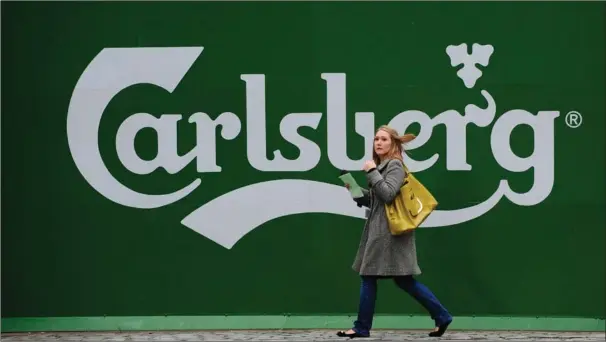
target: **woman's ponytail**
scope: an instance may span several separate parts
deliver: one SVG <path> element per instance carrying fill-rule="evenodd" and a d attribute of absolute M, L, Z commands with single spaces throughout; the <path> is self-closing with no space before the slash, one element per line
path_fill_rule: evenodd
<path fill-rule="evenodd" d="M 415 139 L 417 137 L 413 134 L 409 134 L 411 133 L 407 134 L 403 134 L 405 135 L 399 137 L 398 139 L 402 145 L 409 142 Z"/>

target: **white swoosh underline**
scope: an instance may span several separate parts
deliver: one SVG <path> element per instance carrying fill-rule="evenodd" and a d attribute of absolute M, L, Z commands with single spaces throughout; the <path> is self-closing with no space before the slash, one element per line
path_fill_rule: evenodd
<path fill-rule="evenodd" d="M 282 179 L 252 184 L 232 191 L 214 199 L 198 208 L 183 219 L 181 223 L 187 227 L 210 239 L 225 248 L 230 249 L 244 236 L 261 225 L 274 219 L 290 215 L 306 213 L 327 213 L 365 219 L 365 209 L 357 206 L 343 186 L 309 180 L 289 179 Z M 471 220 L 484 214 L 494 207 L 503 195 L 507 182 L 501 181 L 497 190 L 487 200 L 471 207 L 447 211 L 435 210 L 421 226 L 426 228 L 433 227 L 450 226 Z"/>

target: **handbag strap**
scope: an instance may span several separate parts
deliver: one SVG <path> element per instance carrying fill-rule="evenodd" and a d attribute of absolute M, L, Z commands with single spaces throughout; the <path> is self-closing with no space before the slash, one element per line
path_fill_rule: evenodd
<path fill-rule="evenodd" d="M 404 160 L 401 161 L 404 169 L 407 174 L 412 174 L 412 172 L 410 172 L 408 168 L 404 162 L 402 161 Z M 393 159 L 389 161 L 388 164 L 392 162 L 395 159 Z"/>
<path fill-rule="evenodd" d="M 405 171 L 407 174 L 411 173 L 404 162 L 402 161 L 403 166 Z"/>

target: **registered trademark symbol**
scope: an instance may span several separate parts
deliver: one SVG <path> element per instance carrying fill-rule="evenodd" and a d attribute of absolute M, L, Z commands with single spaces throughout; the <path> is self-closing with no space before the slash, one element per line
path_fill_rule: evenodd
<path fill-rule="evenodd" d="M 566 114 L 565 119 L 566 125 L 572 128 L 576 128 L 580 126 L 582 123 L 582 117 L 580 113 L 575 111 L 571 111 Z"/>

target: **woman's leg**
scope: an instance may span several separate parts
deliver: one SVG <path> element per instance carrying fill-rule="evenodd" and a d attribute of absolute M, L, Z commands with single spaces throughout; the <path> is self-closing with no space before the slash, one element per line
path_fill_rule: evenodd
<path fill-rule="evenodd" d="M 429 312 L 436 325 L 438 328 L 432 336 L 441 336 L 452 321 L 452 317 L 446 309 L 426 286 L 419 282 L 411 276 L 400 276 L 394 278 L 395 283 L 402 289 L 412 296 L 418 302 Z"/>
<path fill-rule="evenodd" d="M 340 336 L 361 337 L 369 337 L 374 314 L 377 290 L 377 281 L 378 277 L 370 276 L 361 276 L 362 280 L 360 288 L 360 293 L 358 313 L 357 319 L 354 323 L 354 328 L 347 331 L 341 331 L 336 334 Z"/>
<path fill-rule="evenodd" d="M 360 289 L 360 297 L 359 302 L 358 317 L 354 324 L 354 331 L 362 335 L 368 336 L 372 327 L 377 293 L 377 277 L 371 276 L 362 276 L 362 281 Z"/>

